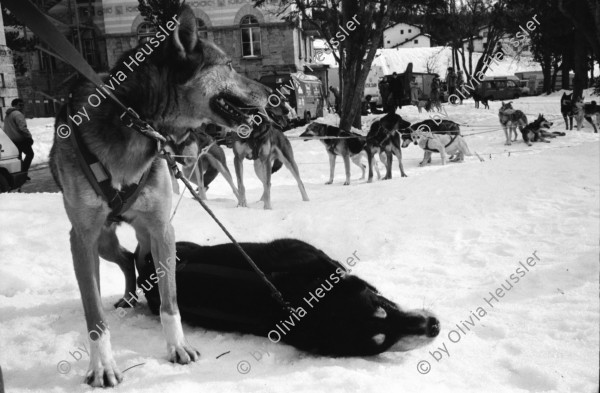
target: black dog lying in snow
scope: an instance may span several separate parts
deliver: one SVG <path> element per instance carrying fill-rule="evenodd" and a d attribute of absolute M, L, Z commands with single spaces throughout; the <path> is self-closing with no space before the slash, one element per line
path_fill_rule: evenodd
<path fill-rule="evenodd" d="M 211 329 L 248 333 L 269 337 L 272 342 L 281 341 L 306 351 L 329 356 L 365 356 L 378 354 L 385 351 L 407 351 L 429 343 L 439 334 L 440 323 L 432 314 L 424 310 L 403 311 L 394 303 L 379 294 L 375 288 L 359 278 L 348 273 L 342 265 L 328 257 L 325 253 L 302 241 L 291 239 L 282 239 L 267 243 L 241 243 L 244 249 L 294 308 L 294 312 L 285 311 L 272 297 L 267 287 L 233 245 L 202 246 L 186 242 L 177 242 L 177 298 L 182 319 L 188 323 Z M 159 279 L 150 255 L 140 270 L 138 286 L 151 287 L 145 294 L 151 311 L 158 315 L 160 303 L 157 283 Z"/>

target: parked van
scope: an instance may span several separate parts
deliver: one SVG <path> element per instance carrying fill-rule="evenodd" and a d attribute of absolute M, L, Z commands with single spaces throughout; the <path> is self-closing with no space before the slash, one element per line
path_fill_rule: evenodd
<path fill-rule="evenodd" d="M 307 75 L 301 72 L 297 72 L 292 74 L 268 75 L 261 77 L 259 82 L 273 89 L 275 95 L 281 97 L 282 93 L 287 98 L 291 106 L 297 113 L 298 119 L 302 119 L 307 123 L 316 118 L 323 116 L 324 99 L 325 89 L 321 81 L 318 77 L 311 75 Z"/>
<path fill-rule="evenodd" d="M 413 64 L 409 63 L 404 73 L 397 74 L 398 81 L 394 82 L 394 75 L 387 75 L 380 78 L 379 85 L 380 94 L 382 98 L 382 104 L 385 110 L 388 105 L 388 100 L 394 89 L 393 87 L 395 83 L 401 85 L 402 95 L 400 101 L 400 105 L 411 105 L 410 88 L 410 83 L 413 76 L 421 92 L 419 99 L 422 100 L 426 100 L 431 98 L 431 84 L 436 74 L 432 73 L 428 73 L 412 72 Z M 440 102 L 446 102 L 448 98 L 447 92 L 440 86 Z"/>
<path fill-rule="evenodd" d="M 474 89 L 480 96 L 489 100 L 508 100 L 518 98 L 522 95 L 522 90 L 519 79 L 515 76 L 502 76 L 498 77 L 487 77 Z"/>

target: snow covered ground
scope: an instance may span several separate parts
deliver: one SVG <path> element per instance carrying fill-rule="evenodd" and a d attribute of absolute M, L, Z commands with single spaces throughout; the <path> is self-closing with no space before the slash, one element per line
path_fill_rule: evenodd
<path fill-rule="evenodd" d="M 319 141 L 291 141 L 311 202 L 302 202 L 294 180 L 285 169 L 273 175 L 273 211 L 264 211 L 258 201 L 263 190 L 248 161 L 245 170 L 249 209 L 238 208 L 227 183 L 219 176 L 208 192 L 209 205 L 240 241 L 266 241 L 284 236 L 306 240 L 340 261 L 355 252 L 361 259 L 354 271 L 404 308 L 428 308 L 440 318 L 443 330 L 433 344 L 407 353 L 390 353 L 370 358 L 333 359 L 308 355 L 291 347 L 274 344 L 264 338 L 184 327 L 187 339 L 203 353 L 200 361 L 188 367 L 168 364 L 159 320 L 144 305 L 123 317 L 109 316 L 115 358 L 121 369 L 144 363 L 127 371 L 118 391 L 127 392 L 582 392 L 598 392 L 599 334 L 599 138 L 589 127 L 529 148 L 521 141 L 507 147 L 497 119 L 498 102 L 491 102 L 491 110 L 474 109 L 472 100 L 459 107 L 446 106 L 449 118 L 463 124 L 463 134 L 487 132 L 465 137 L 470 147 L 487 161 L 468 156 L 465 163 L 441 166 L 438 154 L 430 167 L 417 167 L 423 152 L 414 145 L 404 150 L 404 165 L 409 178 L 400 178 L 395 160 L 393 179 L 367 184 L 353 165 L 351 186 L 343 187 L 343 165 L 339 159 L 334 185 L 324 185 L 329 173 L 327 155 Z M 82 383 L 88 360 L 84 318 L 69 251 L 68 232 L 70 226 L 59 194 L 0 194 L 0 360 L 8 392 L 70 392 L 91 390 Z M 212 245 L 227 239 L 192 199 L 184 197 L 174 221 L 177 239 Z M 514 106 L 532 117 L 541 112 L 556 122 L 553 131 L 564 131 L 557 95 L 514 100 Z M 124 290 L 123 277 L 115 264 L 101 263 L 103 305 L 108 312 Z M 45 130 L 42 118 L 35 134 L 39 161 L 48 149 L 52 131 Z M 131 250 L 136 246 L 133 230 L 125 226 L 118 230 L 122 243 Z M 530 270 L 511 289 L 506 282 L 521 262 Z M 428 117 L 407 106 L 399 113 L 412 122 Z M 502 284 L 508 288 L 496 302 L 490 298 Z M 227 151 L 229 166 L 233 171 L 231 151 Z"/>

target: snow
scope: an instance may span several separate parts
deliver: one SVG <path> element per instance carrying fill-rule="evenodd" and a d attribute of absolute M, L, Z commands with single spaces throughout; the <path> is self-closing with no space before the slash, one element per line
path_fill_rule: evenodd
<path fill-rule="evenodd" d="M 420 48 L 412 48 L 378 49 L 371 67 L 381 66 L 386 76 L 394 72 L 403 73 L 406 69 L 407 65 L 412 62 L 414 72 L 434 72 L 444 76 L 448 67 L 452 66 L 452 52 L 450 47 L 424 47 Z M 501 76 L 512 75 L 517 72 L 537 71 L 541 71 L 541 66 L 528 56 L 523 56 L 519 62 L 513 57 L 507 56 L 502 60 L 498 61 L 499 64 L 491 63 L 491 68 L 486 72 L 486 76 Z M 326 50 L 322 55 L 319 55 L 319 63 L 327 64 L 336 69 L 338 66 L 332 53 Z M 473 68 L 476 65 L 481 53 L 475 52 L 473 55 Z M 314 49 L 321 49 L 317 43 Z M 468 53 L 465 53 L 467 63 L 468 61 Z"/>
<path fill-rule="evenodd" d="M 32 134 L 34 141 L 33 147 L 34 155 L 32 166 L 47 163 L 54 136 L 54 118 L 34 118 L 32 119 L 27 119 L 28 128 Z"/>
<path fill-rule="evenodd" d="M 244 173 L 250 208 L 238 208 L 227 183 L 219 176 L 208 191 L 209 205 L 239 241 L 266 241 L 282 237 L 294 237 L 312 243 L 339 261 L 355 252 L 362 259 L 352 271 L 376 286 L 384 295 L 408 309 L 425 307 L 438 315 L 443 329 L 432 345 L 404 353 L 386 353 L 376 357 L 333 359 L 309 355 L 287 346 L 274 344 L 265 338 L 197 329 L 184 325 L 187 340 L 203 353 L 199 362 L 186 366 L 168 364 L 160 323 L 143 304 L 121 318 L 110 311 L 124 289 L 124 281 L 117 265 L 101 262 L 102 305 L 109 314 L 114 355 L 121 370 L 145 363 L 127 371 L 118 392 L 423 392 L 596 392 L 598 387 L 599 319 L 599 138 L 588 125 L 581 131 L 571 131 L 548 144 L 538 143 L 529 148 L 521 141 L 507 147 L 496 117 L 500 102 L 490 102 L 491 110 L 475 109 L 470 99 L 459 106 L 444 106 L 449 117 L 463 125 L 466 142 L 486 160 L 482 163 L 475 157 L 467 157 L 465 163 L 442 166 L 436 153 L 431 166 L 417 167 L 423 152 L 414 144 L 404 150 L 404 166 L 409 178 L 400 178 L 395 160 L 392 180 L 366 183 L 353 165 L 351 186 L 343 187 L 343 165 L 339 158 L 334 185 L 323 185 L 329 176 L 328 157 L 320 142 L 292 139 L 295 156 L 311 202 L 302 202 L 293 177 L 283 168 L 272 179 L 273 211 L 264 211 L 259 201 L 263 189 L 248 161 Z M 68 239 L 69 224 L 59 193 L 19 194 L 0 194 L 0 332 L 0 359 L 8 392 L 59 392 L 90 391 L 82 382 L 88 363 L 85 325 L 78 287 L 73 272 Z M 226 242 L 226 237 L 193 200 L 185 196 L 173 221 L 177 239 L 211 245 Z M 552 131 L 564 131 L 557 95 L 516 99 L 512 104 L 532 118 L 541 112 L 556 123 Z M 36 159 L 43 160 L 52 136 L 44 127 L 51 119 L 35 119 Z M 485 301 L 520 267 L 520 261 L 530 270 L 491 306 Z M 132 229 L 123 225 L 118 231 L 122 244 L 132 251 L 136 244 Z M 413 107 L 404 107 L 399 113 L 411 122 L 428 118 Z M 422 376 L 416 366 L 423 359 L 430 363 L 431 372 Z M 242 361 L 252 368 L 245 374 L 236 371 Z M 57 363 L 71 370 L 63 375 L 57 371 Z M 229 168 L 233 171 L 231 150 L 227 150 Z M 365 117 L 365 126 L 378 117 Z M 444 356 L 437 362 L 430 353 Z M 298 136 L 302 128 L 289 133 Z"/>

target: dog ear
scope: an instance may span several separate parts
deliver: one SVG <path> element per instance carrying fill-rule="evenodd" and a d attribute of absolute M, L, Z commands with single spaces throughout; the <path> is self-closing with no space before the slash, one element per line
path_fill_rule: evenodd
<path fill-rule="evenodd" d="M 179 56 L 184 59 L 192 52 L 195 47 L 198 40 L 196 19 L 192 10 L 189 6 L 184 4 L 181 8 L 177 18 L 178 24 L 173 34 L 172 42 Z"/>

